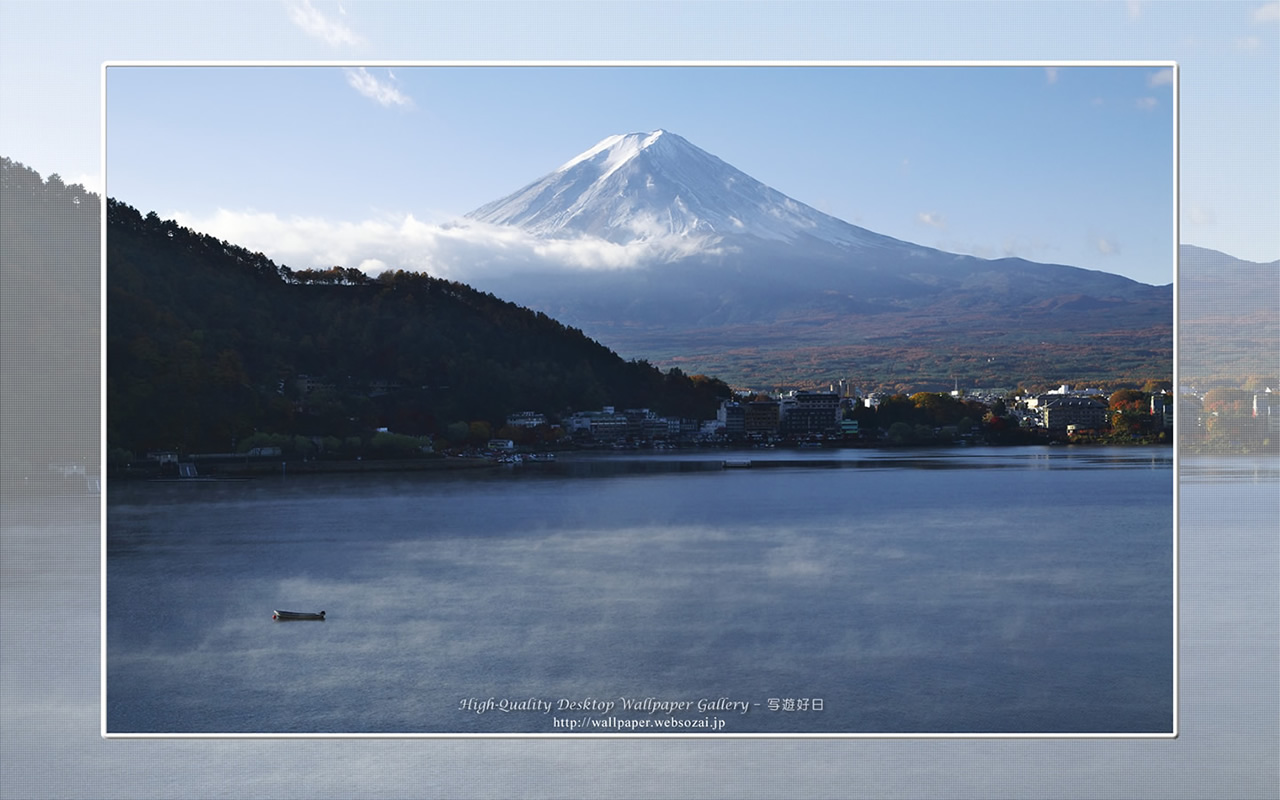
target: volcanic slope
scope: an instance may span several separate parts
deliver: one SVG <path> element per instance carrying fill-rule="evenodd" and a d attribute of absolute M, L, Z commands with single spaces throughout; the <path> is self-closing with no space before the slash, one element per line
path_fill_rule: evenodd
<path fill-rule="evenodd" d="M 673 133 L 659 130 L 608 137 L 546 176 L 466 216 L 481 223 L 515 226 L 544 239 L 596 238 L 629 248 L 633 265 L 622 269 L 555 272 L 533 268 L 515 272 L 484 288 L 576 326 L 626 356 L 718 375 L 741 386 L 818 385 L 843 377 L 870 384 L 950 385 L 957 380 L 973 385 L 1084 379 L 1166 378 L 1172 375 L 1172 284 L 1158 288 L 1103 272 L 1011 258 L 992 260 L 953 254 L 884 236 L 826 215 L 769 187 Z"/>

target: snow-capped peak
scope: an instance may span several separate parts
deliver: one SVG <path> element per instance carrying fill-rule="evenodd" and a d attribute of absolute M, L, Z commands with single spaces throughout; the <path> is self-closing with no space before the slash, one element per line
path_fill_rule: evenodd
<path fill-rule="evenodd" d="M 591 235 L 622 243 L 673 237 L 702 239 L 712 246 L 727 236 L 748 236 L 789 243 L 806 236 L 847 248 L 904 244 L 838 220 L 785 196 L 673 133 L 659 130 L 610 136 L 570 160 L 555 171 L 511 195 L 473 211 L 466 217 L 494 224 L 514 225 L 539 236 Z"/>
<path fill-rule="evenodd" d="M 647 134 L 618 134 L 607 137 L 593 147 L 562 165 L 556 172 L 563 173 L 580 163 L 593 160 L 602 155 L 604 171 L 601 177 L 606 177 L 639 153 L 653 144 L 666 132 L 662 128 Z"/>

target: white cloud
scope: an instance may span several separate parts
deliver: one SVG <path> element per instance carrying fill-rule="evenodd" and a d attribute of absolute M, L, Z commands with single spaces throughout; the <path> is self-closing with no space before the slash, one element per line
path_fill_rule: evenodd
<path fill-rule="evenodd" d="M 1199 206 L 1194 205 L 1192 206 L 1184 206 L 1183 213 L 1183 218 L 1185 222 L 1195 225 L 1207 225 L 1212 224 L 1216 221 L 1212 210 Z"/>
<path fill-rule="evenodd" d="M 1110 255 L 1120 253 L 1120 247 L 1118 243 L 1106 237 L 1099 236 L 1096 240 L 1095 245 L 1098 252 L 1104 255 Z"/>
<path fill-rule="evenodd" d="M 348 83 L 360 93 L 385 107 L 394 105 L 405 106 L 412 105 L 411 99 L 389 84 L 380 81 L 363 67 L 352 69 L 344 69 Z"/>
<path fill-rule="evenodd" d="M 1165 68 L 1152 73 L 1148 75 L 1147 83 L 1149 87 L 1154 87 L 1173 84 L 1174 74 L 1172 68 Z"/>
<path fill-rule="evenodd" d="M 1128 15 L 1131 20 L 1137 20 L 1141 18 L 1143 12 L 1142 3 L 1137 0 L 1130 0 L 1127 3 L 1127 9 Z"/>
<path fill-rule="evenodd" d="M 353 265 L 372 276 L 389 269 L 426 272 L 434 276 L 465 282 L 526 273 L 631 269 L 665 261 L 679 255 L 707 250 L 711 240 L 673 236 L 620 244 L 590 236 L 550 239 L 537 238 L 517 228 L 460 220 L 444 223 L 424 222 L 409 214 L 352 222 L 338 222 L 317 218 L 281 218 L 277 214 L 219 209 L 212 217 L 202 218 L 180 213 L 168 215 L 181 225 L 265 254 L 277 263 L 295 270 Z"/>
<path fill-rule="evenodd" d="M 922 223 L 940 229 L 945 228 L 945 221 L 940 215 L 935 212 L 919 212 L 917 215 L 917 220 Z"/>
<path fill-rule="evenodd" d="M 79 184 L 89 191 L 101 196 L 103 195 L 103 182 L 100 174 L 96 173 L 82 173 L 68 180 L 64 178 L 64 182 L 69 185 Z"/>
<path fill-rule="evenodd" d="M 1142 97 L 1137 100 L 1135 104 L 1138 109 L 1146 111 L 1155 109 L 1159 103 L 1155 97 Z"/>
<path fill-rule="evenodd" d="M 343 23 L 332 20 L 313 6 L 309 0 L 295 0 L 288 5 L 290 20 L 306 34 L 323 41 L 332 46 L 355 45 L 362 43 L 363 39 Z M 345 10 L 339 7 L 339 12 L 345 15 Z"/>
<path fill-rule="evenodd" d="M 1253 14 L 1253 22 L 1264 23 L 1280 21 L 1280 2 L 1272 2 L 1264 4 L 1256 9 Z"/>

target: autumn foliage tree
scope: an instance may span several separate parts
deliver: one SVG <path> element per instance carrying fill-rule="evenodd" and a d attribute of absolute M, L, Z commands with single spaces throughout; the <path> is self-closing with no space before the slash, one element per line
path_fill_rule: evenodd
<path fill-rule="evenodd" d="M 1112 432 L 1133 435 L 1149 432 L 1151 428 L 1150 394 L 1136 389 L 1121 389 L 1114 392 L 1109 398 L 1109 416 Z"/>
<path fill-rule="evenodd" d="M 1239 388 L 1217 387 L 1204 394 L 1203 405 L 1205 445 L 1209 450 L 1218 451 L 1247 452 L 1276 451 L 1276 443 L 1266 417 L 1254 417 L 1253 412 L 1253 402 L 1254 392 Z"/>

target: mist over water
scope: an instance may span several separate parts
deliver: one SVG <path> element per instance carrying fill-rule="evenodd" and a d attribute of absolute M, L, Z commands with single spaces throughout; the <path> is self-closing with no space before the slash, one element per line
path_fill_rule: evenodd
<path fill-rule="evenodd" d="M 557 713 L 561 700 L 747 701 L 749 713 L 678 713 L 678 719 L 724 719 L 722 732 L 1169 732 L 1172 728 L 1172 463 L 1169 449 L 1028 448 L 1013 450 L 755 452 L 751 469 L 720 469 L 723 453 L 563 457 L 559 463 L 471 474 L 272 478 L 243 482 L 112 486 L 107 515 L 107 727 L 109 732 L 557 732 L 552 718 L 603 715 Z M 479 710 L 467 700 L 548 701 L 549 712 Z M 325 623 L 272 623 L 272 609 L 327 611 Z M 822 711 L 769 711 L 769 699 L 822 701 Z"/>

